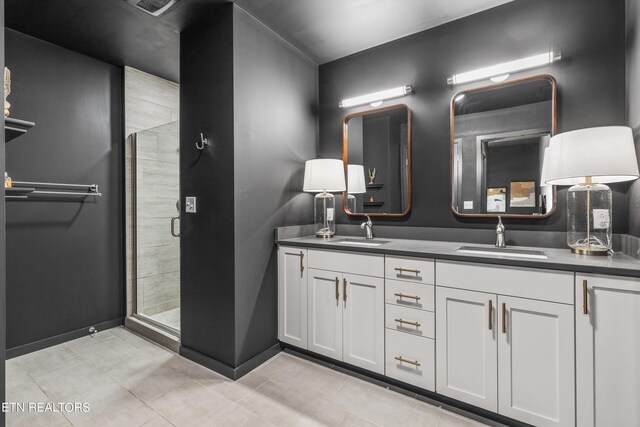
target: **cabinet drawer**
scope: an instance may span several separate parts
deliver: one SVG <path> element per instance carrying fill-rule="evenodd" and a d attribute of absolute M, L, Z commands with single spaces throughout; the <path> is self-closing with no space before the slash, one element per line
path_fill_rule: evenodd
<path fill-rule="evenodd" d="M 386 360 L 385 367 L 387 376 L 427 390 L 435 391 L 435 361 L 434 340 L 387 329 L 386 332 Z"/>
<path fill-rule="evenodd" d="M 574 304 L 573 290 L 574 284 L 574 273 L 568 272 L 484 264 L 447 261 L 437 261 L 437 285 L 502 295 L 520 297 L 567 304 Z"/>
<path fill-rule="evenodd" d="M 385 326 L 390 329 L 419 336 L 431 338 L 435 338 L 435 314 L 431 312 L 387 304 L 385 316 Z"/>
<path fill-rule="evenodd" d="M 385 293 L 385 303 L 414 308 L 422 310 L 434 311 L 435 301 L 434 291 L 435 287 L 433 285 L 429 285 L 392 280 L 386 280 Z"/>
<path fill-rule="evenodd" d="M 390 256 L 385 256 L 385 264 L 386 278 L 421 283 L 434 284 L 434 260 L 417 258 Z"/>
<path fill-rule="evenodd" d="M 356 274 L 360 275 L 378 277 L 384 277 L 384 255 L 380 254 L 365 254 L 336 251 L 312 250 L 308 250 L 308 264 L 309 268 Z"/>

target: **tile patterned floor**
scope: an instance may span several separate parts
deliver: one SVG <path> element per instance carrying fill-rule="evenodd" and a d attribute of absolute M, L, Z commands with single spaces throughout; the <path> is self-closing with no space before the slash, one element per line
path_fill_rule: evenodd
<path fill-rule="evenodd" d="M 7 402 L 89 402 L 91 410 L 87 413 L 7 413 L 7 426 L 143 426 L 148 427 L 173 426 L 403 426 L 466 427 L 482 425 L 425 403 L 282 352 L 237 382 L 231 381 L 119 327 L 7 361 Z"/>

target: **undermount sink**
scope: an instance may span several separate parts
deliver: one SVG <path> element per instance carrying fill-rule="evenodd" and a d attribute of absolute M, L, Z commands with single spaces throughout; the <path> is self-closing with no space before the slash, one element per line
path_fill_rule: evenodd
<path fill-rule="evenodd" d="M 334 242 L 338 244 L 357 246 L 373 247 L 380 246 L 389 242 L 385 240 L 371 239 L 367 240 L 363 239 L 353 239 L 345 238 Z"/>
<path fill-rule="evenodd" d="M 548 259 L 547 255 L 543 251 L 537 250 L 530 250 L 510 248 L 463 246 L 458 248 L 456 252 L 483 255 L 493 255 L 509 257 L 520 258 Z"/>

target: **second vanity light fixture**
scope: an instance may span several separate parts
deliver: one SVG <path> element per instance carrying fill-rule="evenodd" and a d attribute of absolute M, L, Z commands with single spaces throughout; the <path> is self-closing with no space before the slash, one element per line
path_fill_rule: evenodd
<path fill-rule="evenodd" d="M 396 98 L 402 97 L 412 93 L 413 90 L 411 85 L 406 85 L 397 87 L 355 97 L 344 99 L 339 103 L 339 108 L 346 108 L 370 104 L 375 107 L 381 105 L 383 101 Z"/>
<path fill-rule="evenodd" d="M 561 51 L 551 51 L 531 56 L 478 69 L 453 75 L 446 80 L 449 85 L 462 84 L 486 79 L 490 79 L 495 82 L 506 80 L 511 73 L 522 71 L 547 65 L 559 61 L 562 57 Z"/>

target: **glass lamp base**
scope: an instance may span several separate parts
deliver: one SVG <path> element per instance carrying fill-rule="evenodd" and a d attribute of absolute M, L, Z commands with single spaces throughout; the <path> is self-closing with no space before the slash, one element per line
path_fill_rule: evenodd
<path fill-rule="evenodd" d="M 335 233 L 335 198 L 331 193 L 323 192 L 316 195 L 314 199 L 314 229 L 315 235 L 319 238 L 331 238 Z"/>
<path fill-rule="evenodd" d="M 573 253 L 584 255 L 608 255 L 612 244 L 612 197 L 611 190 L 605 185 L 588 182 L 570 187 L 567 193 L 567 243 Z"/>
<path fill-rule="evenodd" d="M 609 254 L 609 250 L 603 247 L 589 246 L 575 246 L 571 248 L 571 252 L 575 254 L 584 255 L 588 255 L 605 256 Z"/>

